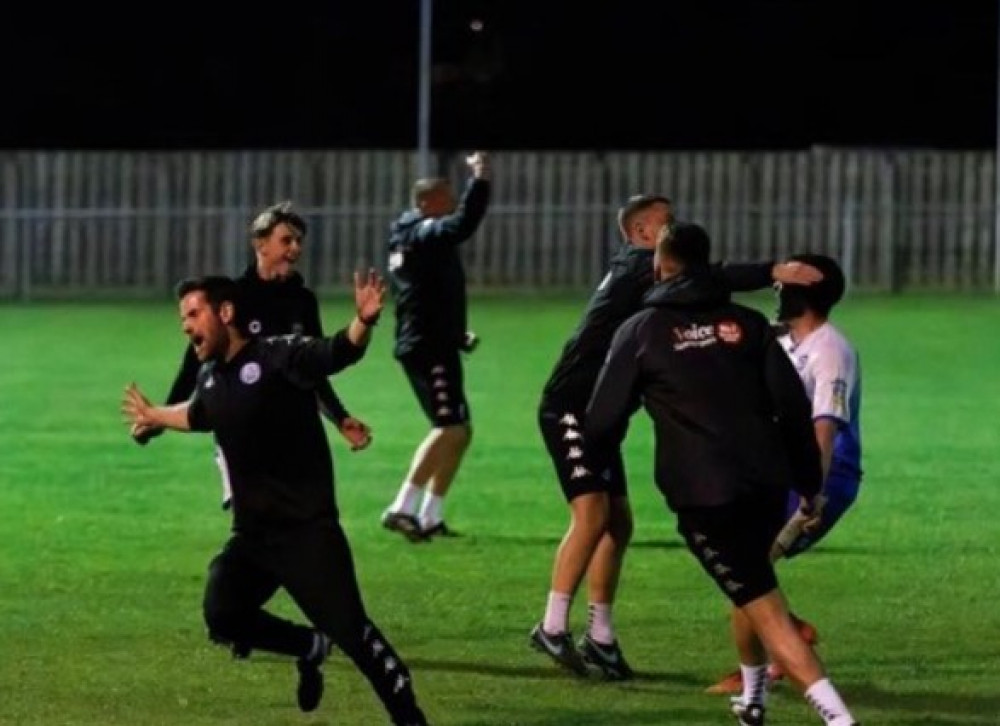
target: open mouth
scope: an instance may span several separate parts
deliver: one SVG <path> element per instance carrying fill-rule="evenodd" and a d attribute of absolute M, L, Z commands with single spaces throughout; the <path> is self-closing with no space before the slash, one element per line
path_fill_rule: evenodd
<path fill-rule="evenodd" d="M 194 335 L 189 338 L 191 343 L 196 353 L 200 353 L 205 343 L 204 336 L 200 335 Z"/>

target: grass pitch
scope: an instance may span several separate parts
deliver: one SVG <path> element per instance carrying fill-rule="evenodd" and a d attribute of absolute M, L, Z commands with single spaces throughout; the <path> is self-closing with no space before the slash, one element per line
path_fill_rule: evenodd
<path fill-rule="evenodd" d="M 325 701 L 315 714 L 301 715 L 294 705 L 295 666 L 284 658 L 261 656 L 237 663 L 206 640 L 199 612 L 205 568 L 227 535 L 229 519 L 219 508 L 219 485 L 209 436 L 166 435 L 142 450 L 131 443 L 117 413 L 121 388 L 133 378 L 156 399 L 165 394 L 184 346 L 172 304 L 157 305 L 49 305 L 0 307 L 0 723 L 6 726 L 102 725 L 163 726 L 382 724 L 387 722 L 366 684 L 341 655 L 329 663 Z M 351 411 L 374 426 L 376 442 L 369 451 L 353 455 L 333 432 L 340 504 L 369 609 L 411 667 L 419 697 L 435 725 L 614 726 L 727 724 L 726 701 L 701 689 L 734 665 L 723 599 L 683 547 L 651 482 L 651 440 L 645 413 L 638 416 L 626 446 L 637 527 L 615 613 L 619 636 L 641 678 L 627 685 L 580 683 L 564 675 L 527 645 L 527 634 L 544 607 L 553 552 L 566 526 L 566 510 L 534 423 L 539 390 L 584 304 L 580 298 L 473 300 L 471 318 L 484 343 L 467 362 L 468 391 L 476 428 L 473 446 L 447 505 L 448 522 L 467 536 L 415 547 L 379 528 L 378 517 L 395 492 L 426 425 L 390 350 L 390 321 L 379 328 L 368 358 L 334 382 Z M 780 567 L 779 576 L 796 610 L 820 626 L 822 656 L 856 715 L 867 725 L 1000 725 L 1000 542 L 996 524 L 1000 503 L 1000 349 L 996 300 L 906 297 L 849 299 L 835 318 L 861 351 L 864 380 L 863 423 L 865 482 L 855 509 L 816 552 Z M 770 724 L 818 723 L 806 704 L 783 685 L 771 699 Z M 347 302 L 338 298 L 323 311 L 330 330 L 348 317 Z M 577 632 L 584 625 L 585 601 L 578 600 L 572 617 Z M 274 608 L 297 618 L 292 603 L 279 595 Z M 749 298 L 770 309 L 768 298 Z"/>

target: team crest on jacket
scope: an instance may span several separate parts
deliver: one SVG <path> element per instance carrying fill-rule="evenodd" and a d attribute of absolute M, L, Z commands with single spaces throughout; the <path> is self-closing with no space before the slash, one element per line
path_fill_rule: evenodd
<path fill-rule="evenodd" d="M 255 335 L 260 333 L 262 329 L 262 323 L 258 320 L 252 320 L 249 324 L 248 328 L 250 333 Z"/>
<path fill-rule="evenodd" d="M 742 330 L 738 323 L 731 321 L 722 321 L 717 324 L 718 337 L 725 343 L 732 344 L 738 344 L 742 338 Z"/>
<path fill-rule="evenodd" d="M 239 376 L 242 382 L 247 385 L 251 385 L 255 383 L 260 379 L 261 373 L 261 369 L 258 363 L 252 361 L 245 364 L 240 370 Z"/>

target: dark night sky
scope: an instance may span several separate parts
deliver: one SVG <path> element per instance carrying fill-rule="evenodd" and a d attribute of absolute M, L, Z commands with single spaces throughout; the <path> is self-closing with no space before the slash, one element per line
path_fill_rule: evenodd
<path fill-rule="evenodd" d="M 995 3 L 984 0 L 731 0 L 591 0 L 597 9 L 581 10 L 584 4 L 542 0 L 435 0 L 435 63 L 433 145 L 442 148 L 798 148 L 813 145 L 988 147 L 995 143 L 997 27 Z M 200 4 L 131 4 L 110 12 L 92 4 L 77 10 L 45 3 L 18 4 L 5 24 L 6 39 L 0 50 L 6 89 L 0 144 L 8 148 L 96 148 L 411 147 L 416 144 L 418 0 L 299 3 L 294 0 L 225 10 L 206 0 Z M 485 21 L 479 34 L 468 27 L 474 17 Z"/>

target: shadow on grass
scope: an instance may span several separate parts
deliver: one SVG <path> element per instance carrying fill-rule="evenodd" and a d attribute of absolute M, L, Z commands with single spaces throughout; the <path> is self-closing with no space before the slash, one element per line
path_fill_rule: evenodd
<path fill-rule="evenodd" d="M 642 726 L 653 725 L 662 726 L 672 724 L 687 726 L 696 726 L 723 723 L 719 717 L 712 718 L 699 710 L 673 707 L 668 702 L 661 707 L 639 709 L 631 707 L 626 713 L 614 710 L 574 709 L 566 707 L 550 708 L 535 706 L 517 709 L 505 708 L 503 713 L 483 714 L 480 720 L 464 722 L 464 726 L 566 726 L 570 723 L 574 726 Z"/>
<path fill-rule="evenodd" d="M 413 672 L 423 671 L 471 674 L 493 677 L 541 679 L 571 681 L 577 681 L 582 684 L 632 690 L 661 690 L 649 687 L 656 684 L 689 687 L 704 687 L 702 681 L 688 674 L 659 671 L 645 671 L 637 674 L 633 681 L 625 682 L 606 682 L 598 678 L 588 679 L 577 678 L 560 669 L 554 664 L 545 664 L 534 666 L 526 666 L 450 660 L 418 657 L 407 659 L 407 664 Z"/>
<path fill-rule="evenodd" d="M 968 724 L 972 726 L 983 726 L 1000 724 L 1000 695 L 989 695 L 931 692 L 893 692 L 872 683 L 846 684 L 842 688 L 846 702 L 866 708 L 900 712 L 910 712 L 922 716 L 921 720 L 912 722 L 923 726 L 952 726 L 956 724 Z M 974 720 L 968 720 L 972 716 L 981 717 Z"/>

